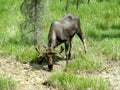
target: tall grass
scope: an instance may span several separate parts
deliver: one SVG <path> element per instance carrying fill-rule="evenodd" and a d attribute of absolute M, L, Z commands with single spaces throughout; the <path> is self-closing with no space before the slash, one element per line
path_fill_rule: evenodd
<path fill-rule="evenodd" d="M 95 77 L 83 76 L 78 76 L 72 73 L 58 72 L 53 74 L 48 78 L 48 82 L 50 85 L 54 85 L 53 86 L 58 88 L 58 90 L 90 90 L 88 89 L 93 90 L 106 90 L 110 89 L 107 87 L 109 86 L 108 83 L 101 78 L 96 77 L 94 76 Z"/>
<path fill-rule="evenodd" d="M 19 1 L 13 0 L 7 0 L 9 1 L 4 0 L 0 0 L 0 12 L 1 10 L 0 17 L 0 56 L 9 56 L 17 59 L 18 60 L 23 62 L 24 61 L 29 61 L 33 59 L 36 55 L 35 50 L 34 52 L 34 47 L 32 46 L 26 45 L 22 45 L 21 40 L 21 34 L 20 25 L 23 21 L 24 19 L 20 11 L 20 6 L 23 1 L 24 0 Z M 31 55 L 30 53 L 31 51 Z"/>
<path fill-rule="evenodd" d="M 94 56 L 92 56 L 86 55 L 86 56 L 82 54 L 78 56 L 77 55 L 77 59 L 76 57 L 74 61 L 74 59 L 69 62 L 67 66 L 68 70 L 73 70 L 75 72 L 79 70 L 79 71 L 83 70 L 87 70 L 91 71 L 98 70 L 102 69 L 104 67 L 103 60 L 100 59 L 102 58 L 98 58 Z"/>
<path fill-rule="evenodd" d="M 16 86 L 15 82 L 9 77 L 6 77 L 0 74 L 0 90 L 15 90 L 15 86 Z"/>

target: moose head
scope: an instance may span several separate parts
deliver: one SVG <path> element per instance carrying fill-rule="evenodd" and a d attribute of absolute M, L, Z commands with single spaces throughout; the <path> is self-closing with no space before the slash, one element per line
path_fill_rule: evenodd
<path fill-rule="evenodd" d="M 40 46 L 38 45 L 37 44 L 35 48 L 38 53 L 38 58 L 45 57 L 47 57 L 48 61 L 48 67 L 49 71 L 53 70 L 53 64 L 54 56 L 61 57 L 61 53 L 65 50 L 64 49 L 61 45 L 60 51 L 58 52 L 56 52 L 53 48 L 49 47 L 45 47 L 46 49 L 46 51 L 44 52 L 40 51 Z"/>

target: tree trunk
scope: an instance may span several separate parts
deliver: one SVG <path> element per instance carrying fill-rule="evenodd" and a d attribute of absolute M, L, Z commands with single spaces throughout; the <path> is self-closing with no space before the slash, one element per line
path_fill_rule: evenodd
<path fill-rule="evenodd" d="M 38 0 L 34 0 L 34 6 L 35 4 L 34 13 L 34 45 L 37 45 L 38 43 L 38 28 L 37 15 L 38 8 L 37 3 L 38 5 Z"/>

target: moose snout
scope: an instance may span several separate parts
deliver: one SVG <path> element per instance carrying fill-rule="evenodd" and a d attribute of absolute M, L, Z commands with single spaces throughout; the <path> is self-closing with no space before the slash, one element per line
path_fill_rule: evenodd
<path fill-rule="evenodd" d="M 47 54 L 48 62 L 48 67 L 49 71 L 52 71 L 53 69 L 53 55 L 49 54 L 51 55 Z"/>
<path fill-rule="evenodd" d="M 52 71 L 53 69 L 53 64 L 49 65 L 48 66 L 49 71 Z"/>

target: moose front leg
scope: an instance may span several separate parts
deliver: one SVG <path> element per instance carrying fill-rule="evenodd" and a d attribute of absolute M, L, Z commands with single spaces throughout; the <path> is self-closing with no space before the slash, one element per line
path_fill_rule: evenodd
<path fill-rule="evenodd" d="M 68 61 L 71 57 L 70 46 L 71 48 L 70 43 L 71 42 L 67 41 L 65 43 L 65 47 L 66 59 L 66 63 L 67 65 Z"/>

